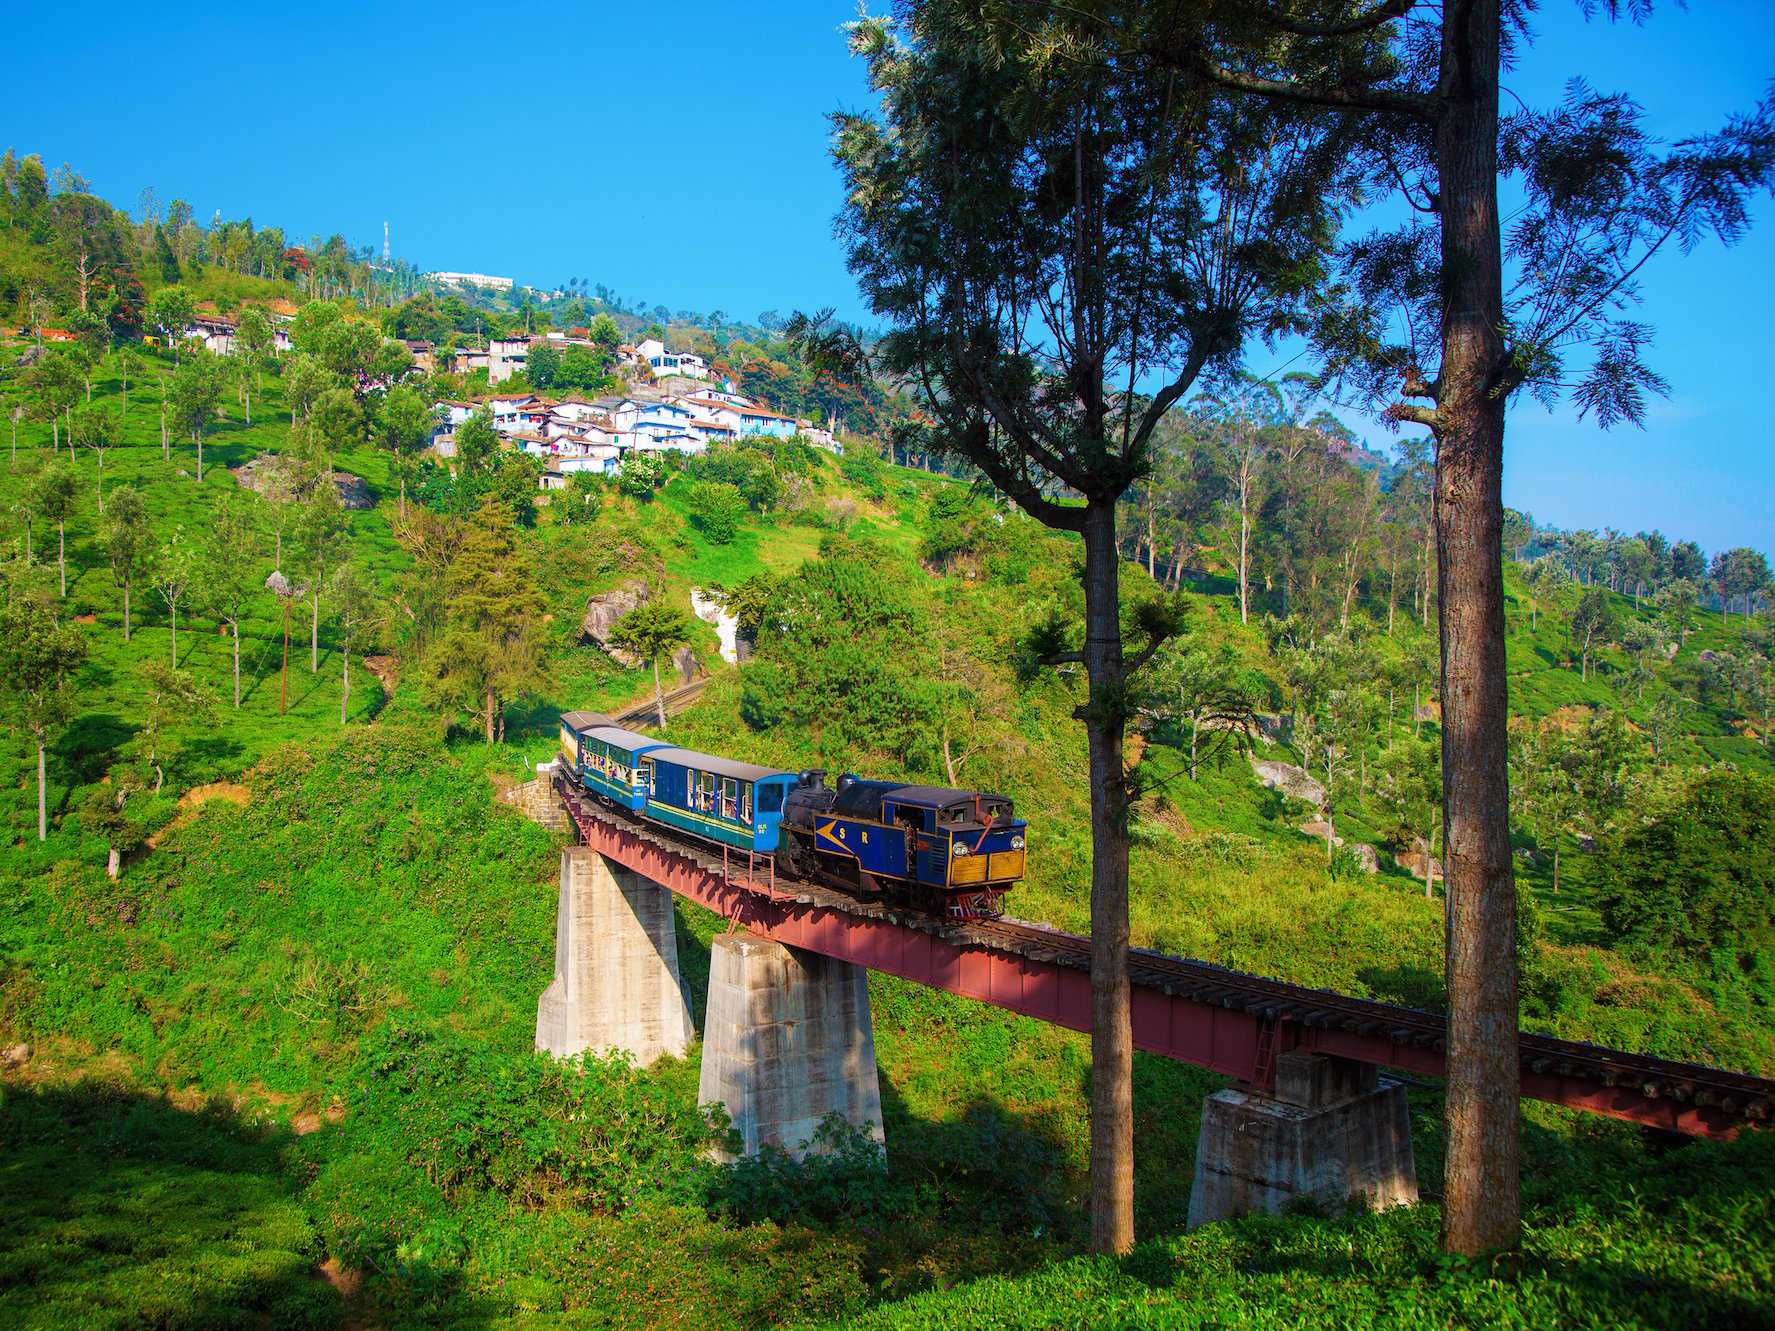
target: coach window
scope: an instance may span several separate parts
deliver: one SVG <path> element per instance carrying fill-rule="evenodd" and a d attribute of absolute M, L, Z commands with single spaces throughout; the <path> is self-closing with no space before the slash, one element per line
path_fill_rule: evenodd
<path fill-rule="evenodd" d="M 722 778 L 720 784 L 720 816 L 731 820 L 737 818 L 738 806 L 738 782 L 730 778 Z"/>
<path fill-rule="evenodd" d="M 647 795 L 651 796 L 655 794 L 655 771 L 653 761 L 649 758 L 642 758 L 641 763 L 641 769 Z"/>
<path fill-rule="evenodd" d="M 712 773 L 698 772 L 695 778 L 696 783 L 695 806 L 699 811 L 712 812 L 714 807 L 714 793 L 715 779 Z"/>

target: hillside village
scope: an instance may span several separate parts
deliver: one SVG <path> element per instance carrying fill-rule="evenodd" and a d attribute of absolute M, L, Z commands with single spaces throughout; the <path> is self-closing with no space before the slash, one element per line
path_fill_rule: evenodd
<path fill-rule="evenodd" d="M 733 389 L 731 381 L 711 386 L 707 359 L 694 353 L 669 350 L 661 338 L 619 345 L 616 362 L 631 386 L 628 392 L 587 398 L 571 394 L 554 399 L 534 392 L 488 392 L 471 398 L 438 400 L 431 449 L 442 460 L 456 457 L 456 429 L 478 412 L 485 412 L 502 440 L 541 463 L 540 485 L 545 489 L 561 488 L 573 472 L 615 476 L 629 456 L 673 452 L 694 456 L 713 444 L 756 436 L 795 438 L 842 456 L 843 448 L 830 425 L 782 414 Z M 485 372 L 490 389 L 524 373 L 532 346 L 596 349 L 586 326 L 537 334 L 494 335 L 484 346 L 441 351 L 426 339 L 401 339 L 417 372 L 444 371 L 466 377 Z M 235 354 L 238 320 L 217 312 L 194 317 L 181 336 L 220 356 Z M 279 356 L 291 350 L 290 315 L 272 309 L 273 349 Z"/>

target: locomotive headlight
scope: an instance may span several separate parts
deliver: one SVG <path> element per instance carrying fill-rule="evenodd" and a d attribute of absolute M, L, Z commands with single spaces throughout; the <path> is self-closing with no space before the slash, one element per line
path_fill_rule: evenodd
<path fill-rule="evenodd" d="M 1025 838 L 1021 835 L 1014 835 L 1010 841 L 1010 847 L 1015 850 L 1022 850 L 1025 846 Z"/>
<path fill-rule="evenodd" d="M 952 844 L 952 854 L 956 857 L 963 857 L 969 855 L 971 851 L 970 847 L 962 842 L 958 841 Z"/>

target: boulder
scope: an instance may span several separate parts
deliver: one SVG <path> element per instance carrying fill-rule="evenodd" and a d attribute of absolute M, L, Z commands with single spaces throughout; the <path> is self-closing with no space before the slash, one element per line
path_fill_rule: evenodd
<path fill-rule="evenodd" d="M 608 635 L 614 624 L 646 599 L 647 585 L 642 579 L 632 578 L 617 587 L 589 596 L 582 622 L 582 636 L 624 666 L 632 668 L 640 664 L 639 658 L 628 652 L 609 646 Z"/>
<path fill-rule="evenodd" d="M 1353 843 L 1350 848 L 1352 853 L 1365 874 L 1376 874 L 1379 869 L 1379 863 L 1377 851 L 1374 846 L 1364 843 Z"/>
<path fill-rule="evenodd" d="M 37 364 L 41 357 L 41 348 L 34 346 L 29 346 L 15 359 L 15 365 L 20 368 L 28 368 Z"/>
<path fill-rule="evenodd" d="M 1259 712 L 1254 714 L 1254 719 L 1260 733 L 1272 743 L 1287 743 L 1292 739 L 1293 729 L 1293 716 L 1289 713 L 1271 713 Z"/>
<path fill-rule="evenodd" d="M 0 1051 L 0 1065 L 8 1069 L 15 1069 L 21 1067 L 29 1061 L 32 1055 L 31 1045 L 20 1042 L 11 1045 Z"/>
<path fill-rule="evenodd" d="M 1277 760 L 1262 760 L 1252 757 L 1252 766 L 1260 782 L 1267 787 L 1322 808 L 1326 799 L 1324 787 L 1303 768 Z"/>
<path fill-rule="evenodd" d="M 272 486 L 274 474 L 277 470 L 278 455 L 260 454 L 241 465 L 229 469 L 239 484 L 244 488 L 263 494 Z M 361 477 L 341 471 L 331 471 L 325 474 L 338 490 L 342 508 L 359 511 L 374 508 L 375 494 Z M 298 489 L 296 497 L 303 497 L 312 490 L 314 481 L 306 481 Z"/>
<path fill-rule="evenodd" d="M 690 683 L 701 671 L 700 664 L 694 651 L 689 645 L 679 647 L 672 657 L 672 664 L 683 683 Z"/>
<path fill-rule="evenodd" d="M 1439 860 L 1432 860 L 1424 837 L 1413 838 L 1412 847 L 1406 852 L 1397 856 L 1397 862 L 1412 876 L 1421 880 L 1426 877 L 1426 867 L 1433 864 L 1436 877 L 1439 882 L 1445 878 L 1444 867 Z"/>
<path fill-rule="evenodd" d="M 338 490 L 342 507 L 348 510 L 366 510 L 374 507 L 374 494 L 362 478 L 349 473 L 334 471 L 327 475 Z"/>
<path fill-rule="evenodd" d="M 1321 841 L 1326 840 L 1329 834 L 1333 847 L 1344 845 L 1344 838 L 1335 835 L 1331 825 L 1323 819 L 1314 819 L 1300 825 L 1300 831 Z"/>

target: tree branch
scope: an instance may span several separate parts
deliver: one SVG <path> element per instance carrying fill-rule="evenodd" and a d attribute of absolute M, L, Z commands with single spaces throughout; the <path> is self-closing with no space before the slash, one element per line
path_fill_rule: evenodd
<path fill-rule="evenodd" d="M 1441 428 L 1442 421 L 1438 410 L 1404 403 L 1395 403 L 1388 406 L 1385 413 L 1388 418 L 1400 422 L 1417 424 L 1438 432 Z"/>
<path fill-rule="evenodd" d="M 1382 4 L 1350 19 L 1333 23 L 1317 23 L 1294 19 L 1283 13 L 1266 13 L 1253 16 L 1257 21 L 1282 32 L 1302 37 L 1331 37 L 1346 36 L 1371 31 L 1389 22 L 1402 17 L 1414 6 L 1417 0 L 1385 0 Z"/>
<path fill-rule="evenodd" d="M 1388 89 L 1352 87 L 1314 87 L 1237 71 L 1198 55 L 1190 65 L 1191 71 L 1222 87 L 1317 106 L 1405 115 L 1429 122 L 1437 118 L 1440 105 L 1432 98 L 1420 94 Z M 1176 59 L 1159 52 L 1156 59 L 1164 63 Z"/>

